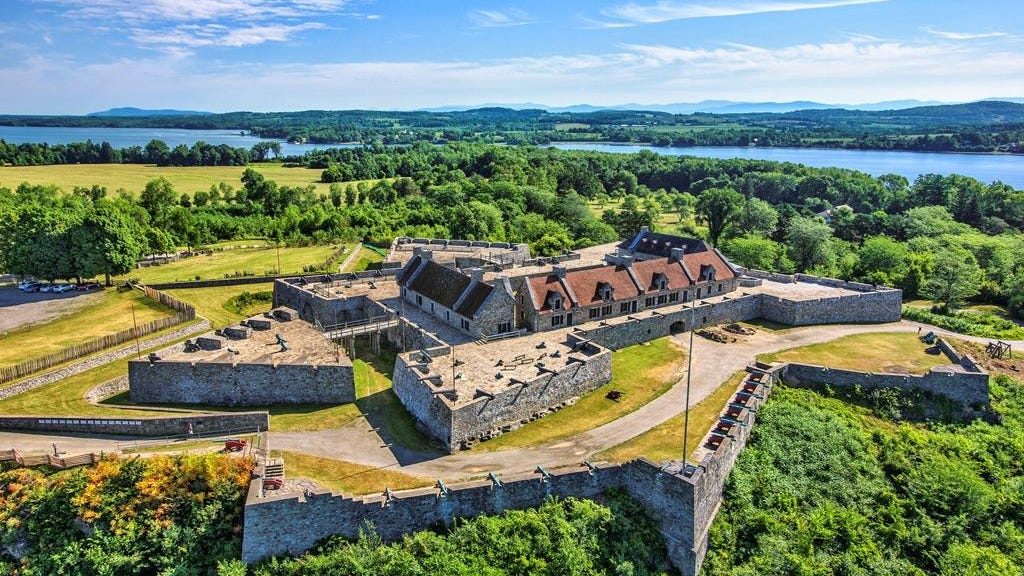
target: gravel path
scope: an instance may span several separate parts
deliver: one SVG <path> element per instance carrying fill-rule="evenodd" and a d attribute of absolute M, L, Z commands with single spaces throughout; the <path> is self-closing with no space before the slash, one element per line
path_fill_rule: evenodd
<path fill-rule="evenodd" d="M 11 386 L 0 388 L 0 400 L 8 398 L 106 364 L 113 361 L 128 357 L 136 353 L 137 346 L 133 343 L 127 346 L 94 356 L 78 362 L 29 378 Z M 172 342 L 197 332 L 204 332 L 210 330 L 210 323 L 205 319 L 198 323 L 190 324 L 166 334 L 140 341 L 140 349 L 146 349 Z"/>

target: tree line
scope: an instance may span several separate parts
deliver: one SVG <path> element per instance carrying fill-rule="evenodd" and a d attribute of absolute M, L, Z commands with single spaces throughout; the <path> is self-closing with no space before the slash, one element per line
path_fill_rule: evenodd
<path fill-rule="evenodd" d="M 251 161 L 260 162 L 280 155 L 280 143 L 271 141 L 259 142 L 249 149 L 233 147 L 224 144 L 214 145 L 199 141 L 190 146 L 180 144 L 171 149 L 163 140 L 153 139 L 145 147 L 135 146 L 118 149 L 114 148 L 106 141 L 95 143 L 91 141 L 76 143 L 51 145 L 44 143 L 31 143 L 13 144 L 0 140 L 0 165 L 24 166 L 66 164 L 155 164 L 159 166 L 245 166 Z"/>
<path fill-rule="evenodd" d="M 119 233 L 146 254 L 241 237 L 261 236 L 294 243 L 363 238 L 386 244 L 399 235 L 525 242 L 540 256 L 631 236 L 641 226 L 706 238 L 739 264 L 781 272 L 805 272 L 900 287 L 908 299 L 923 295 L 956 306 L 968 300 L 1008 305 L 1019 315 L 1024 304 L 1024 192 L 999 182 L 986 184 L 963 176 L 924 175 L 912 182 L 896 174 L 873 177 L 857 171 L 754 160 L 727 160 L 662 156 L 647 151 L 628 155 L 458 143 L 441 146 L 423 143 L 409 146 L 329 149 L 287 159 L 289 165 L 321 168 L 330 188 L 280 186 L 249 167 L 237 184 L 222 183 L 205 190 L 178 191 L 167 179 L 154 179 L 141 191 L 117 191 L 110 199 L 102 188 L 78 189 L 69 194 L 27 184 L 0 194 L 0 226 L 5 227 L 4 267 L 11 272 L 70 278 L 92 270 L 78 265 L 71 247 L 89 244 L 73 240 L 53 258 L 40 257 L 62 244 L 34 230 L 70 230 L 116 213 Z M 23 249 L 34 244 L 39 255 Z"/>

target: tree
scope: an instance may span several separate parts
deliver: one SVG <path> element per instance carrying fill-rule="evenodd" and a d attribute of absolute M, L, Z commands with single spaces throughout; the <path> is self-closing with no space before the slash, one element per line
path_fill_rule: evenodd
<path fill-rule="evenodd" d="M 832 234 L 831 228 L 819 218 L 812 218 L 798 217 L 790 220 L 788 232 L 786 238 L 791 258 L 796 264 L 798 270 L 807 271 L 815 267 L 822 267 L 829 266 L 834 258 L 834 253 L 830 245 Z"/>
<path fill-rule="evenodd" d="M 965 249 L 951 246 L 935 255 L 933 263 L 933 270 L 921 290 L 922 295 L 952 309 L 956 308 L 966 299 L 979 294 L 982 277 L 982 272 L 973 255 Z"/>
<path fill-rule="evenodd" d="M 777 228 L 779 220 L 779 213 L 771 204 L 757 198 L 748 198 L 744 204 L 736 227 L 744 235 L 755 234 L 765 236 L 771 236 Z"/>
<path fill-rule="evenodd" d="M 908 250 L 905 245 L 886 236 L 875 236 L 866 239 L 858 252 L 858 264 L 856 268 L 856 273 L 860 278 L 877 284 L 894 285 L 899 283 L 906 273 Z"/>
<path fill-rule="evenodd" d="M 180 198 L 175 195 L 174 186 L 170 181 L 162 176 L 147 182 L 139 198 L 139 203 L 149 214 L 154 224 L 161 227 L 166 221 L 169 209 L 176 205 Z"/>
<path fill-rule="evenodd" d="M 766 238 L 754 236 L 747 236 L 728 240 L 722 249 L 732 261 L 749 268 L 786 273 L 792 272 L 793 264 L 786 254 L 786 247 L 782 244 Z"/>
<path fill-rule="evenodd" d="M 110 276 L 130 272 L 142 256 L 146 245 L 145 231 L 131 217 L 117 209 L 114 205 L 108 202 L 101 202 L 88 212 L 85 217 L 72 233 L 71 250 L 78 278 L 91 277 L 100 273 L 104 274 L 106 283 L 110 285 Z"/>
<path fill-rule="evenodd" d="M 741 214 L 741 210 L 744 204 L 744 197 L 737 191 L 725 188 L 713 188 L 703 191 L 697 199 L 696 210 L 700 221 L 708 227 L 708 239 L 711 244 L 717 246 L 727 227 L 734 224 Z"/>

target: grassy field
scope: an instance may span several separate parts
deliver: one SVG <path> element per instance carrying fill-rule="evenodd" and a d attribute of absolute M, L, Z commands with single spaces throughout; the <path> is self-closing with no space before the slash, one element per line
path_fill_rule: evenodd
<path fill-rule="evenodd" d="M 106 289 L 100 294 L 79 296 L 91 298 L 98 295 L 94 302 L 67 315 L 42 323 L 25 326 L 10 331 L 0 337 L 0 366 L 12 365 L 24 360 L 38 357 L 109 334 L 133 327 L 132 310 L 134 305 L 135 321 L 140 324 L 173 314 L 173 310 L 149 299 L 137 290 L 122 292 L 112 289 Z"/>
<path fill-rule="evenodd" d="M 284 458 L 286 474 L 288 478 L 305 478 L 313 481 L 322 487 L 335 491 L 353 495 L 381 493 L 387 488 L 398 490 L 432 486 L 437 480 L 409 475 L 383 468 L 377 468 L 344 461 L 323 458 L 296 452 L 281 451 L 274 453 Z"/>
<path fill-rule="evenodd" d="M 640 457 L 644 457 L 656 462 L 680 458 L 684 425 L 684 415 L 682 413 L 638 436 L 602 452 L 595 456 L 593 460 L 624 462 Z M 732 376 L 711 395 L 690 408 L 690 420 L 688 430 L 688 449 L 691 453 L 699 447 L 699 443 L 717 419 L 722 410 L 732 397 L 736 388 L 745 376 L 747 372 L 738 372 Z"/>
<path fill-rule="evenodd" d="M 263 283 L 201 288 L 172 289 L 165 291 L 170 295 L 195 307 L 197 314 L 210 320 L 214 328 L 221 328 L 242 320 L 247 316 L 234 313 L 224 308 L 224 303 L 233 297 L 245 291 L 252 292 L 264 291 L 273 289 L 273 283 Z M 264 311 L 260 309 L 245 310 L 251 315 Z"/>
<path fill-rule="evenodd" d="M 684 351 L 676 346 L 667 337 L 630 347 L 612 353 L 612 381 L 608 384 L 582 398 L 575 404 L 488 441 L 477 445 L 474 450 L 492 451 L 512 447 L 523 447 L 537 445 L 570 437 L 615 420 L 638 409 L 664 393 L 677 381 L 686 355 Z M 606 398 L 607 393 L 613 390 L 625 392 L 617 402 Z"/>
<path fill-rule="evenodd" d="M 183 281 L 193 281 L 199 279 L 219 279 L 242 272 L 248 275 L 260 276 L 274 273 L 278 266 L 278 255 L 282 274 L 301 273 L 305 266 L 322 264 L 333 252 L 339 249 L 340 245 L 325 245 L 327 246 L 283 247 L 279 251 L 273 247 L 259 248 L 236 248 L 214 252 L 210 255 L 198 255 L 162 265 L 136 269 L 116 280 L 135 278 L 149 284 Z"/>
<path fill-rule="evenodd" d="M 831 367 L 865 371 L 923 374 L 933 367 L 944 364 L 949 364 L 950 360 L 944 354 L 930 355 L 924 352 L 928 346 L 920 341 L 915 333 L 869 333 L 847 336 L 830 342 L 795 348 L 777 353 L 760 355 L 758 359 L 768 362 L 774 361 L 781 362 L 791 361 Z"/>
<path fill-rule="evenodd" d="M 358 253 L 341 272 L 355 272 L 367 270 L 370 266 L 384 261 L 385 257 L 376 251 L 370 249 L 360 244 L 358 248 Z"/>
<path fill-rule="evenodd" d="M 64 165 L 16 167 L 12 166 L 0 167 L 0 186 L 13 188 L 24 182 L 41 185 L 57 185 L 69 193 L 75 186 L 90 187 L 95 184 L 106 187 L 110 196 L 121 187 L 134 195 L 140 193 L 148 181 L 161 176 L 171 181 L 178 193 L 194 193 L 201 190 L 209 190 L 210 186 L 225 182 L 236 188 L 241 187 L 240 178 L 246 167 L 160 167 L 153 165 L 119 164 L 101 164 L 97 165 Z M 315 185 L 318 193 L 329 193 L 329 184 L 319 183 L 322 170 L 302 168 L 284 168 L 280 163 L 254 163 L 249 166 L 280 185 L 297 186 Z"/>

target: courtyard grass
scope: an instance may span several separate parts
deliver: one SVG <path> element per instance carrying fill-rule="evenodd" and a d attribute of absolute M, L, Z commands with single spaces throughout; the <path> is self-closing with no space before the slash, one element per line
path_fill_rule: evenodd
<path fill-rule="evenodd" d="M 148 181 L 163 176 L 173 183 L 176 192 L 192 194 L 198 191 L 208 191 L 210 186 L 224 182 L 237 189 L 241 187 L 241 176 L 246 168 L 252 168 L 282 186 L 314 186 L 318 194 L 328 194 L 331 185 L 319 182 L 323 170 L 303 168 L 286 168 L 280 163 L 253 163 L 248 166 L 190 167 L 161 167 L 153 165 L 127 164 L 87 164 L 36 166 L 0 166 L 0 185 L 13 189 L 24 182 L 36 185 L 57 185 L 69 194 L 75 186 L 88 187 L 95 185 L 106 187 L 109 196 L 113 196 L 116 190 L 123 188 L 133 195 L 140 194 Z"/>
<path fill-rule="evenodd" d="M 758 355 L 758 359 L 765 362 L 795 362 L 870 372 L 887 372 L 917 374 L 924 374 L 934 367 L 951 362 L 944 354 L 929 355 L 924 351 L 930 346 L 922 343 L 914 333 L 866 333 L 847 336 L 832 341 L 795 348 L 775 353 Z"/>
<path fill-rule="evenodd" d="M 678 381 L 687 354 L 668 338 L 661 338 L 647 343 L 633 346 L 612 353 L 612 381 L 582 398 L 573 405 L 523 426 L 518 429 L 477 445 L 472 450 L 491 451 L 508 448 L 533 446 L 568 438 L 615 420 L 638 409 L 668 391 Z M 616 402 L 605 397 L 613 389 L 624 393 Z"/>
<path fill-rule="evenodd" d="M 682 452 L 684 421 L 684 413 L 680 414 L 629 440 L 595 455 L 593 460 L 623 462 L 643 457 L 657 463 L 671 459 L 679 460 Z M 715 390 L 712 394 L 690 408 L 690 418 L 687 437 L 688 450 L 691 454 L 700 447 L 699 443 L 717 419 L 722 410 L 733 396 L 737 387 L 747 373 L 742 371 L 736 373 Z"/>
<path fill-rule="evenodd" d="M 329 459 L 297 452 L 283 451 L 274 451 L 274 455 L 279 455 L 284 458 L 287 478 L 305 478 L 313 481 L 323 488 L 352 495 L 383 493 L 385 489 L 400 490 L 432 486 L 437 480 L 409 475 L 385 468 L 373 467 L 345 461 Z"/>
<path fill-rule="evenodd" d="M 102 336 L 133 328 L 132 310 L 134 306 L 135 322 L 140 325 L 152 320 L 172 315 L 174 310 L 148 298 L 138 290 L 120 292 L 114 289 L 106 289 L 99 293 L 83 294 L 76 297 L 91 299 L 90 303 L 66 315 L 41 323 L 28 325 L 11 330 L 0 336 L 0 366 L 9 366 L 28 359 L 40 357 Z"/>
<path fill-rule="evenodd" d="M 197 255 L 166 264 L 136 269 L 127 274 L 117 277 L 116 280 L 138 279 L 146 284 L 154 284 L 186 281 L 222 279 L 229 276 L 243 275 L 255 276 L 274 275 L 278 269 L 278 249 L 272 246 L 218 250 L 209 255 Z M 306 266 L 322 264 L 340 245 L 322 245 L 324 246 L 280 247 L 280 269 L 282 274 L 301 274 Z"/>
<path fill-rule="evenodd" d="M 225 308 L 224 304 L 234 297 L 244 292 L 256 292 L 273 290 L 273 282 L 202 288 L 169 289 L 164 292 L 195 307 L 197 315 L 209 320 L 213 328 L 221 328 L 235 323 L 251 315 L 260 313 L 270 309 L 270 305 L 256 305 L 245 310 L 246 315 L 236 313 Z"/>

